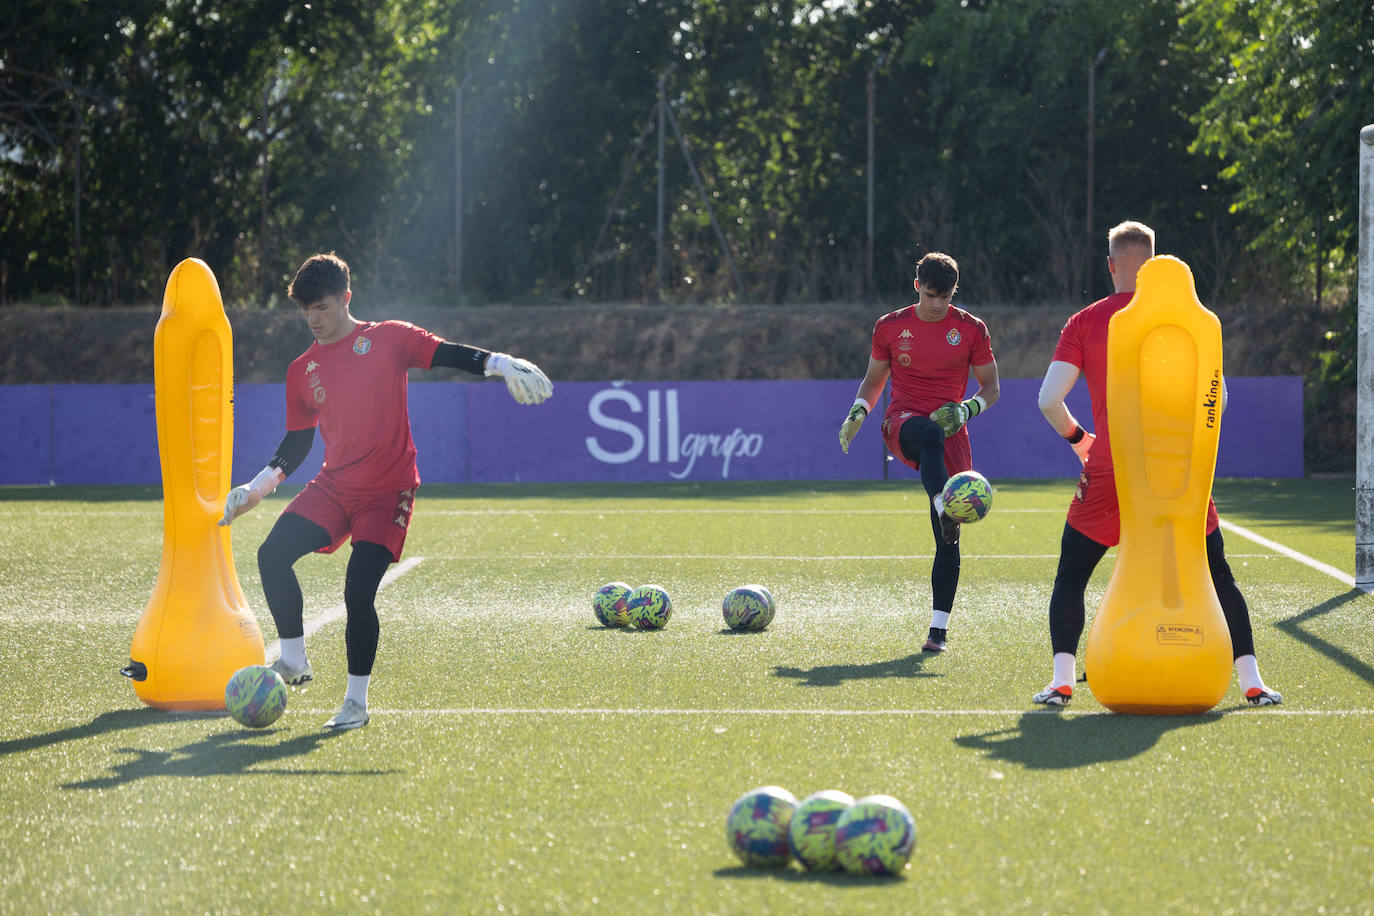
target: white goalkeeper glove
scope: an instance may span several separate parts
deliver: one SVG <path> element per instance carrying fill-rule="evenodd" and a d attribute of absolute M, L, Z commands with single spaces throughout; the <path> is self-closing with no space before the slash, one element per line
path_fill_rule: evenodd
<path fill-rule="evenodd" d="M 971 418 L 978 415 L 986 407 L 986 403 L 979 394 L 961 402 L 948 402 L 935 410 L 929 417 L 941 427 L 947 439 L 954 436 Z"/>
<path fill-rule="evenodd" d="M 266 496 L 270 494 L 285 477 L 284 473 L 278 468 L 267 466 L 250 483 L 231 489 L 227 495 L 225 502 L 224 517 L 218 522 L 218 526 L 229 526 L 236 518 L 257 506 Z"/>
<path fill-rule="evenodd" d="M 839 431 L 839 441 L 843 451 L 846 455 L 851 442 L 856 435 L 868 413 L 868 409 L 862 398 L 856 400 L 842 424 Z"/>
<path fill-rule="evenodd" d="M 517 402 L 523 404 L 539 404 L 550 397 L 553 389 L 550 380 L 536 365 L 526 360 L 513 357 L 505 353 L 493 352 L 487 359 L 485 367 L 485 375 L 489 377 L 495 376 L 503 378 L 510 393 Z"/>
<path fill-rule="evenodd" d="M 1079 426 L 1066 439 L 1082 464 L 1086 465 L 1091 447 L 1095 441 L 1095 434 L 1086 432 Z"/>

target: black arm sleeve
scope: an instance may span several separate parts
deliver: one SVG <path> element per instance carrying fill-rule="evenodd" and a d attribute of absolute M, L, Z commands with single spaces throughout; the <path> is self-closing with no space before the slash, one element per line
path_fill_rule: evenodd
<path fill-rule="evenodd" d="M 280 469 L 284 476 L 289 476 L 307 457 L 313 445 L 315 430 L 314 427 L 301 430 L 287 431 L 268 465 Z"/>
<path fill-rule="evenodd" d="M 484 375 L 486 361 L 491 351 L 462 344 L 445 341 L 439 344 L 432 359 L 431 368 L 442 367 L 453 368 L 476 375 Z"/>

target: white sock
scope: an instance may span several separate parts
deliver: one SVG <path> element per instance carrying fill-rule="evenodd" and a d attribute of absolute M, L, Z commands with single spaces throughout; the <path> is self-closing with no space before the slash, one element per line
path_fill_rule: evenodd
<path fill-rule="evenodd" d="M 1258 670 L 1257 661 L 1255 655 L 1246 655 L 1235 658 L 1235 667 L 1242 693 L 1252 688 L 1263 688 L 1264 684 Z"/>
<path fill-rule="evenodd" d="M 300 637 L 280 639 L 281 652 L 280 656 L 283 662 L 293 668 L 298 669 L 304 667 L 308 661 L 305 648 L 305 636 Z"/>
<path fill-rule="evenodd" d="M 1055 653 L 1053 657 L 1053 665 L 1054 671 L 1052 686 L 1073 686 L 1075 682 L 1075 655 L 1070 653 Z"/>
<path fill-rule="evenodd" d="M 367 697 L 370 675 L 358 676 L 350 674 L 348 678 L 345 700 L 353 700 L 367 708 Z"/>
<path fill-rule="evenodd" d="M 947 629 L 951 611 L 932 610 L 932 622 L 931 626 L 938 629 Z"/>

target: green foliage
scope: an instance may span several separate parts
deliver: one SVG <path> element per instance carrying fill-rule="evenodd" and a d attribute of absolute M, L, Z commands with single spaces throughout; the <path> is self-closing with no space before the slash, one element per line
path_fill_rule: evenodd
<path fill-rule="evenodd" d="M 1230 181 L 1233 210 L 1255 217 L 1251 245 L 1283 256 L 1296 281 L 1310 290 L 1318 270 L 1333 272 L 1338 282 L 1354 275 L 1356 256 L 1358 133 L 1370 119 L 1374 77 L 1369 61 L 1374 48 L 1374 7 L 1365 0 L 1311 0 L 1282 4 L 1238 2 L 1234 0 L 1196 0 L 1185 15 L 1183 40 L 1203 52 L 1199 60 L 1212 64 L 1198 73 L 1203 102 L 1193 116 L 1198 132 L 1192 148 L 1219 161 L 1221 175 Z"/>
<path fill-rule="evenodd" d="M 1147 219 L 1159 228 L 1161 248 L 1190 262 L 1206 301 L 1282 300 L 1311 285 L 1319 264 L 1325 288 L 1345 292 L 1354 268 L 1354 143 L 1371 89 L 1371 7 L 1356 0 L 1307 0 L 1278 6 L 1223 0 L 956 0 L 730 3 L 719 0 L 398 0 L 394 3 L 170 0 L 104 4 L 19 0 L 0 28 L 0 302 L 59 294 L 92 304 L 158 301 L 168 270 L 186 255 L 206 258 L 231 302 L 273 304 L 303 256 L 332 248 L 351 260 L 360 287 L 414 299 L 646 301 L 657 297 L 658 141 L 664 142 L 665 296 L 670 300 L 788 302 L 855 299 L 867 293 L 868 81 L 873 78 L 873 273 L 876 295 L 895 305 L 909 297 L 912 263 L 928 249 L 950 250 L 964 266 L 964 301 L 1080 301 L 1106 292 L 1105 230 L 1123 218 Z M 711 207 L 702 200 L 671 128 L 660 138 L 654 113 L 660 78 Z M 714 213 L 741 273 L 740 291 L 710 220 Z M 1093 153 L 1086 142 L 1089 74 L 1095 79 Z M 462 291 L 453 251 L 462 227 Z M 1087 220 L 1089 160 L 1094 168 L 1092 219 Z M 461 150 L 455 111 L 462 86 Z"/>

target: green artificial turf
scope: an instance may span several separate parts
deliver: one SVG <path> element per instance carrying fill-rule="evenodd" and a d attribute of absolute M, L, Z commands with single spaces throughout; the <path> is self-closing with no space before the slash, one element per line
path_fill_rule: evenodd
<path fill-rule="evenodd" d="M 991 516 L 964 529 L 961 585 L 946 654 L 919 652 L 929 618 L 930 531 L 924 496 L 912 482 L 422 487 L 405 555 L 417 562 L 378 594 L 382 633 L 366 729 L 330 737 L 319 728 L 342 701 L 345 667 L 340 603 L 347 550 L 299 562 L 308 620 L 325 621 L 307 640 L 316 678 L 274 726 L 254 732 L 217 713 L 171 713 L 145 707 L 119 672 L 157 577 L 163 537 L 161 492 L 144 488 L 0 489 L 0 658 L 9 677 L 0 714 L 1 912 L 416 912 L 457 913 L 1367 912 L 1374 900 L 1374 601 L 1353 588 L 1354 499 L 1351 479 L 1217 482 L 1229 558 L 1250 606 L 1262 674 L 1286 699 L 1277 709 L 1245 708 L 1235 684 L 1210 714 L 1132 717 L 1106 711 L 1081 684 L 1069 709 L 1051 713 L 1029 702 L 1051 676 L 1047 608 L 1071 481 L 1000 481 Z M 771 783 L 803 796 L 821 789 L 896 796 L 914 813 L 918 837 L 910 866 L 895 880 L 741 867 L 725 843 L 724 818 L 739 794 Z M 659 633 L 608 629 L 595 622 L 590 597 L 602 583 L 661 584 L 674 598 L 672 621 Z M 270 645 L 276 633 L 262 599 L 254 555 L 290 490 L 234 524 L 237 575 Z M 762 633 L 734 633 L 724 625 L 719 602 L 732 586 L 763 583 L 778 601 L 777 619 Z M 1112 550 L 1089 587 L 1090 613 L 1112 570 Z M 1293 557 L 1245 537 L 1248 531 L 1302 556 Z"/>

